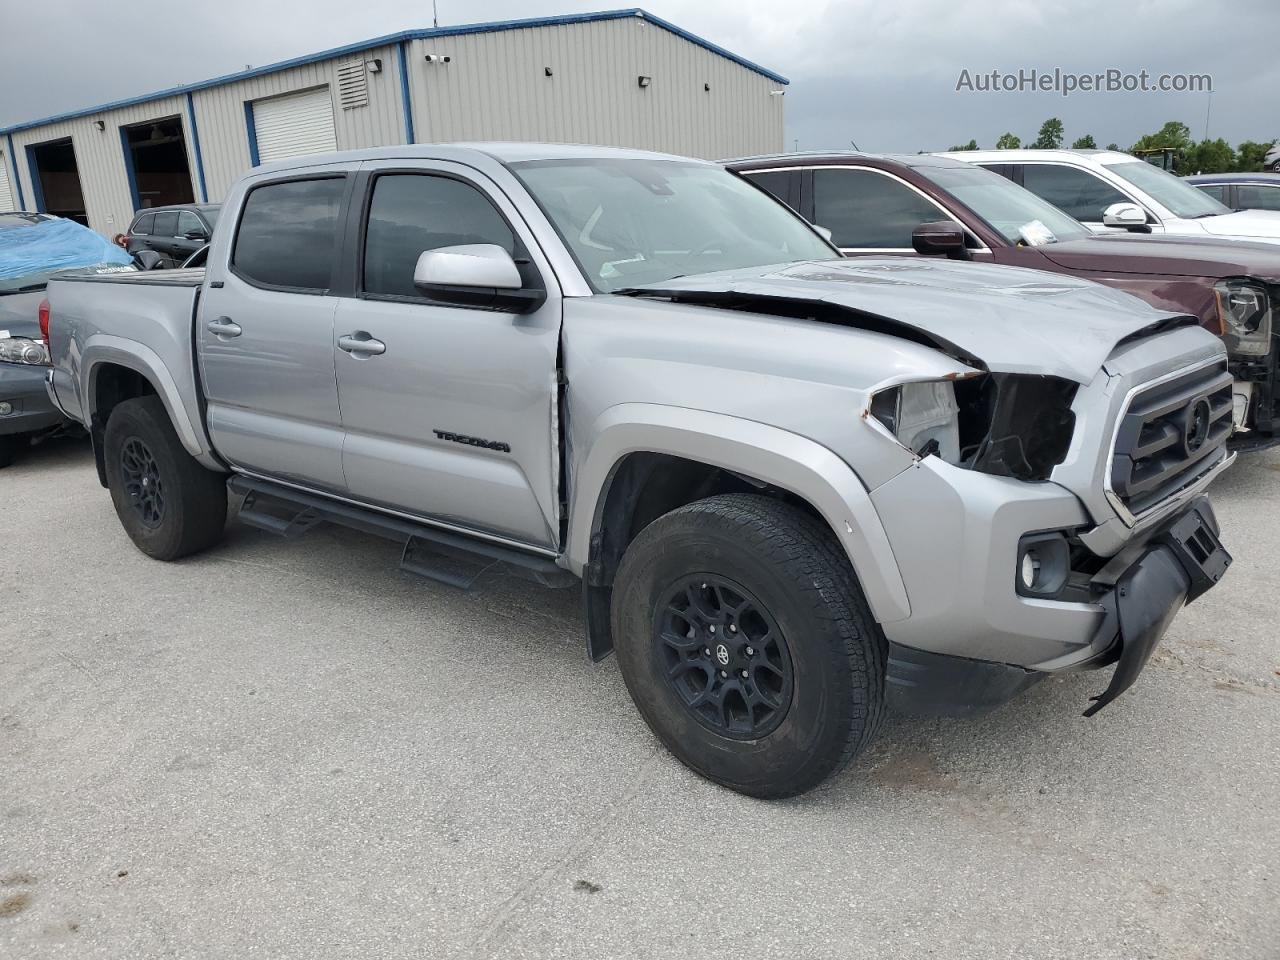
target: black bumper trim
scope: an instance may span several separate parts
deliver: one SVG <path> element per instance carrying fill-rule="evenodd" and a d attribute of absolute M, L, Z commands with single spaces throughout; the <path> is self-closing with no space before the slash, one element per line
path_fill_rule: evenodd
<path fill-rule="evenodd" d="M 984 713 L 1004 703 L 1043 678 L 1046 674 L 1007 664 L 932 653 L 890 642 L 887 669 L 887 698 L 890 709 L 899 714 L 963 716 Z"/>

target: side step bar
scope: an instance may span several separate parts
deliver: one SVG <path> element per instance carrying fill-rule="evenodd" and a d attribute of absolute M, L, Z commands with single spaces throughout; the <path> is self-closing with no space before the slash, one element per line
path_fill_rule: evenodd
<path fill-rule="evenodd" d="M 237 519 L 251 526 L 282 537 L 296 537 L 321 523 L 332 523 L 405 544 L 399 568 L 411 573 L 463 589 L 469 589 L 480 575 L 495 566 L 548 587 L 566 587 L 579 582 L 570 572 L 558 567 L 552 559 L 500 544 L 485 541 L 269 482 L 234 474 L 227 481 L 228 490 L 244 499 Z"/>

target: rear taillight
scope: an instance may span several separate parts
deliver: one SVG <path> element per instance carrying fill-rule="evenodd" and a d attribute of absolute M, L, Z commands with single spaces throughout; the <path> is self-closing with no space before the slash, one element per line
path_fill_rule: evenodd
<path fill-rule="evenodd" d="M 38 314 L 38 320 L 42 338 L 47 346 L 50 341 L 50 304 L 48 299 L 44 299 L 39 303 Z"/>

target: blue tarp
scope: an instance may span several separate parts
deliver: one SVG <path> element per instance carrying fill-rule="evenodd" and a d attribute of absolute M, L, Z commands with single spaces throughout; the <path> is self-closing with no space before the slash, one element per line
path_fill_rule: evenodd
<path fill-rule="evenodd" d="M 96 265 L 127 265 L 131 263 L 130 255 L 95 232 L 71 220 L 60 218 L 29 225 L 0 230 L 0 281 L 32 274 L 48 274 L 59 270 Z"/>

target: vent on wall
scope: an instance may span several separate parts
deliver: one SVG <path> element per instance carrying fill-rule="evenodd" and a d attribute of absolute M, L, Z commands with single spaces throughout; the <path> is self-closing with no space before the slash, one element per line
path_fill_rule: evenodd
<path fill-rule="evenodd" d="M 339 103 L 344 110 L 368 106 L 368 74 L 364 59 L 356 61 L 341 64 L 338 69 Z"/>

